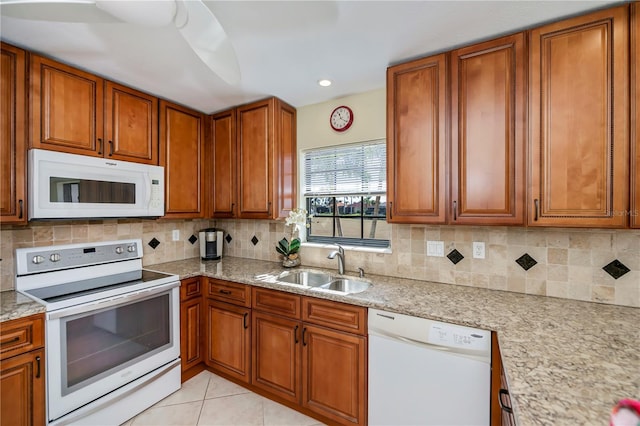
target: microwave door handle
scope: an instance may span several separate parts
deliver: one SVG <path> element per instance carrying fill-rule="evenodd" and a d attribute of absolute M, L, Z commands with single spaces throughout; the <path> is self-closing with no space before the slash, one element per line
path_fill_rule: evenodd
<path fill-rule="evenodd" d="M 151 180 L 148 173 L 144 173 L 144 178 L 146 191 L 145 206 L 147 208 L 149 208 L 151 200 L 151 196 L 152 188 Z"/>

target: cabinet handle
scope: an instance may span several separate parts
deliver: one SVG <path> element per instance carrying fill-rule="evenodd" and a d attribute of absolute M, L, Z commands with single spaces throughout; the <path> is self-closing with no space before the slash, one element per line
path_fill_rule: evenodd
<path fill-rule="evenodd" d="M 393 202 L 389 202 L 389 219 L 392 220 L 393 204 Z"/>
<path fill-rule="evenodd" d="M 6 340 L 1 342 L 0 345 L 7 345 L 16 342 L 20 340 L 20 336 L 16 336 L 12 338 L 8 340 Z"/>
<path fill-rule="evenodd" d="M 98 138 L 98 146 L 99 146 L 98 150 L 98 154 L 101 155 L 103 154 L 103 142 L 102 138 Z"/>
<path fill-rule="evenodd" d="M 36 368 L 36 373 L 35 377 L 38 378 L 40 378 L 41 372 L 41 368 L 40 364 L 41 358 L 40 356 L 36 356 L 35 361 L 36 359 L 36 364 L 37 370 Z"/>
<path fill-rule="evenodd" d="M 231 213 L 233 214 L 235 210 L 235 203 L 232 203 L 231 206 Z"/>
<path fill-rule="evenodd" d="M 231 295 L 232 293 L 232 292 L 228 290 L 221 289 L 220 288 L 219 293 L 226 295 Z"/>
<path fill-rule="evenodd" d="M 22 199 L 21 198 L 18 202 L 19 206 L 19 211 L 18 218 L 21 219 L 23 218 L 23 205 L 24 203 Z"/>
<path fill-rule="evenodd" d="M 502 410 L 510 414 L 514 413 L 513 412 L 512 408 L 503 404 L 503 395 L 509 397 L 509 391 L 505 389 L 500 389 L 499 392 L 498 398 L 499 404 Z"/>
<path fill-rule="evenodd" d="M 112 141 L 110 139 L 109 142 L 109 156 L 113 156 L 114 150 L 114 145 Z"/>
<path fill-rule="evenodd" d="M 268 215 L 271 216 L 272 212 L 272 203 L 270 202 L 268 202 Z"/>
<path fill-rule="evenodd" d="M 244 329 L 247 329 L 248 327 L 247 320 L 249 313 L 245 313 L 243 317 L 243 325 Z"/>
<path fill-rule="evenodd" d="M 534 199 L 534 221 L 538 221 L 539 215 L 539 201 L 538 199 Z"/>
<path fill-rule="evenodd" d="M 454 221 L 457 220 L 457 201 L 454 200 L 453 203 L 453 219 Z"/>
<path fill-rule="evenodd" d="M 306 346 L 307 344 L 305 338 L 307 329 L 306 328 L 305 326 L 302 331 L 302 342 L 303 346 Z"/>
<path fill-rule="evenodd" d="M 299 327 L 297 324 L 294 329 L 294 342 L 296 345 L 299 341 L 297 335 L 297 334 Z"/>

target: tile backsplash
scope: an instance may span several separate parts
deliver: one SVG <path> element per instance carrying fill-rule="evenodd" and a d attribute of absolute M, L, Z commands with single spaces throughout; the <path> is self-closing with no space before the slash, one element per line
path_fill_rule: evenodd
<path fill-rule="evenodd" d="M 391 253 L 376 253 L 346 250 L 346 269 L 352 272 L 361 267 L 368 273 L 517 292 L 628 306 L 640 307 L 640 230 L 567 229 L 543 228 L 391 225 Z M 275 246 L 281 238 L 290 234 L 282 221 L 234 220 L 187 220 L 165 221 L 120 219 L 97 221 L 35 222 L 26 227 L 3 227 L 0 231 L 1 252 L 0 275 L 1 290 L 14 289 L 14 253 L 15 248 L 93 241 L 101 241 L 142 237 L 144 245 L 144 266 L 199 256 L 198 240 L 191 244 L 190 237 L 203 228 L 215 226 L 225 230 L 224 254 L 244 258 L 279 261 Z M 326 259 L 328 248 L 304 246 L 301 250 L 302 266 L 337 268 L 337 261 Z M 455 265 L 448 257 L 426 257 L 426 241 L 444 241 L 446 255 L 456 250 L 464 257 Z M 486 259 L 474 259 L 472 255 L 473 241 L 485 242 Z M 616 280 L 602 268 L 614 262 L 610 269 L 623 274 Z M 180 241 L 172 241 L 172 230 L 180 230 Z M 155 238 L 160 244 L 154 249 L 148 244 Z M 521 264 L 530 268 L 525 270 Z"/>

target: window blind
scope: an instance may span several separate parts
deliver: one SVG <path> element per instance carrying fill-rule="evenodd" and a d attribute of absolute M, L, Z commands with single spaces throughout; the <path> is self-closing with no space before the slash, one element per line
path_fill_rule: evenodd
<path fill-rule="evenodd" d="M 304 195 L 308 197 L 319 196 L 368 195 L 378 195 L 386 193 L 386 139 L 381 139 L 362 143 L 335 146 L 307 151 L 304 157 L 304 164 L 305 180 Z"/>

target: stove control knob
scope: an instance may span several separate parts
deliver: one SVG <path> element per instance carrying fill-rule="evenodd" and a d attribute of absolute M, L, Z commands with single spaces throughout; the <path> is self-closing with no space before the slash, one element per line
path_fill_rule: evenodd
<path fill-rule="evenodd" d="M 136 248 L 136 246 L 132 244 L 127 247 L 127 251 L 131 253 L 135 252 Z"/>
<path fill-rule="evenodd" d="M 39 264 L 43 262 L 45 260 L 43 256 L 38 255 L 33 257 L 32 262 L 35 264 Z"/>
<path fill-rule="evenodd" d="M 49 258 L 51 262 L 56 262 L 60 261 L 61 257 L 60 254 L 56 253 L 52 253 Z"/>
<path fill-rule="evenodd" d="M 125 251 L 124 250 L 121 246 L 117 246 L 119 247 L 116 247 L 115 251 L 117 254 L 121 254 Z"/>

